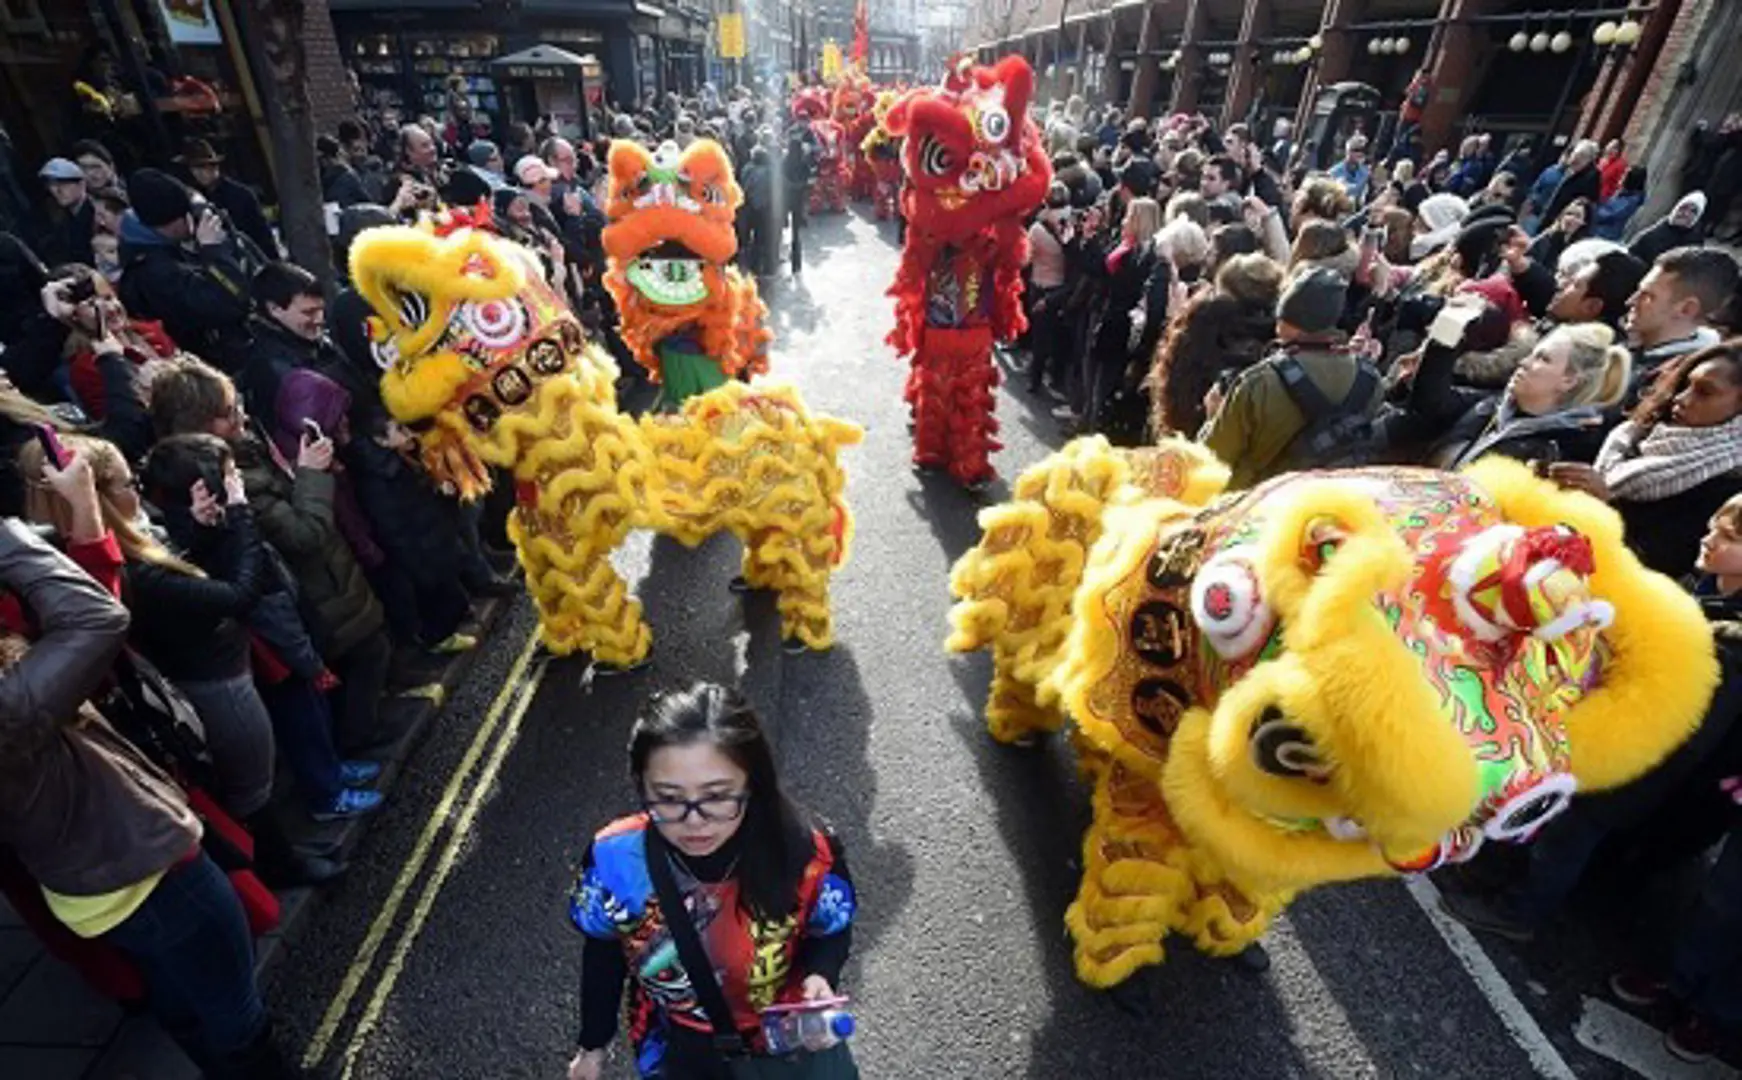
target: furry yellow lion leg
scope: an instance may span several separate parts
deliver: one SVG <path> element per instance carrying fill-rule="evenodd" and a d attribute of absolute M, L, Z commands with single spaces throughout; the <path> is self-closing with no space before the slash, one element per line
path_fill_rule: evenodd
<path fill-rule="evenodd" d="M 641 607 L 610 563 L 610 554 L 627 533 L 627 523 L 589 535 L 572 538 L 567 549 L 557 542 L 561 534 L 554 536 L 539 530 L 548 522 L 547 516 L 520 508 L 510 516 L 509 530 L 525 569 L 528 587 L 540 611 L 542 640 L 558 656 L 584 650 L 603 663 L 629 667 L 645 658 L 651 647 L 651 633 L 642 616 Z"/>
<path fill-rule="evenodd" d="M 1193 900 L 1197 889 L 1189 874 L 1192 853 L 1170 819 L 1156 785 L 1099 752 L 1093 752 L 1084 767 L 1094 776 L 1093 819 L 1084 841 L 1084 873 L 1078 896 L 1067 911 L 1065 920 L 1075 942 L 1075 967 L 1080 978 L 1091 987 L 1106 988 L 1123 981 L 1141 967 L 1164 960 L 1163 940 L 1170 930 L 1183 926 L 1185 904 Z"/>
<path fill-rule="evenodd" d="M 1066 718 L 1059 709 L 1041 706 L 1037 699 L 1037 687 L 1018 676 L 1014 670 L 1014 658 L 1003 649 L 994 650 L 994 672 L 986 707 L 987 729 L 994 739 L 1006 743 L 1020 742 L 1036 734 L 1049 734 L 1062 729 Z"/>

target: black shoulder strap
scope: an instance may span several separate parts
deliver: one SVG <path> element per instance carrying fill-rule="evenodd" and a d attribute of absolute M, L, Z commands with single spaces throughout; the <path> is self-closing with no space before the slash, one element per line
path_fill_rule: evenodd
<path fill-rule="evenodd" d="M 1315 418 L 1332 410 L 1332 404 L 1306 372 L 1303 366 L 1296 357 L 1289 353 L 1284 353 L 1274 363 L 1285 390 L 1310 423 Z"/>
<path fill-rule="evenodd" d="M 674 878 L 668 849 L 656 826 L 649 822 L 644 835 L 648 871 L 667 926 L 682 963 L 700 1002 L 715 1030 L 714 1044 L 717 1050 L 728 1056 L 743 1055 L 747 1048 L 741 1033 L 736 1029 L 732 1011 L 727 1002 Z"/>

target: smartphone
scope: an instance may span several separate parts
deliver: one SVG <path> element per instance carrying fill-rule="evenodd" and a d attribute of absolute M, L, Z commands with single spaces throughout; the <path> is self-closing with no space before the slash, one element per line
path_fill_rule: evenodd
<path fill-rule="evenodd" d="M 48 424 L 37 424 L 34 430 L 46 459 L 57 469 L 65 468 L 70 460 L 70 456 L 59 439 L 56 430 Z"/>
<path fill-rule="evenodd" d="M 1361 236 L 1361 248 L 1367 252 L 1377 252 L 1382 248 L 1386 234 L 1386 229 L 1382 226 L 1373 226 L 1364 229 Z"/>
<path fill-rule="evenodd" d="M 312 418 L 305 418 L 302 423 L 307 438 L 312 442 L 318 442 L 325 438 L 323 430 L 317 421 Z"/>

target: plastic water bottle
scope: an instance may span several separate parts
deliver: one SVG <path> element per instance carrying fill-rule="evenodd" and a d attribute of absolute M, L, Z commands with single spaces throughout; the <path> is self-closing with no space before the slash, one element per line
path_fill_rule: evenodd
<path fill-rule="evenodd" d="M 777 1057 L 804 1051 L 815 1053 L 825 1051 L 851 1037 L 857 1027 L 853 1015 L 846 1008 L 833 1007 L 824 1009 L 768 1011 L 762 1017 L 763 1030 L 769 1052 Z"/>

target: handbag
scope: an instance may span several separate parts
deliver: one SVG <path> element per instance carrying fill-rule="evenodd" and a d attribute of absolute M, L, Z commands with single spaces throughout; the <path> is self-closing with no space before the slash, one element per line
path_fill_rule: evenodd
<path fill-rule="evenodd" d="M 648 872 L 679 958 L 714 1029 L 713 1047 L 726 1063 L 733 1080 L 859 1080 L 858 1068 L 845 1041 L 819 1053 L 802 1053 L 780 1057 L 751 1055 L 746 1040 L 733 1024 L 733 1016 L 673 876 L 668 848 L 656 827 L 650 825 L 645 832 Z"/>

